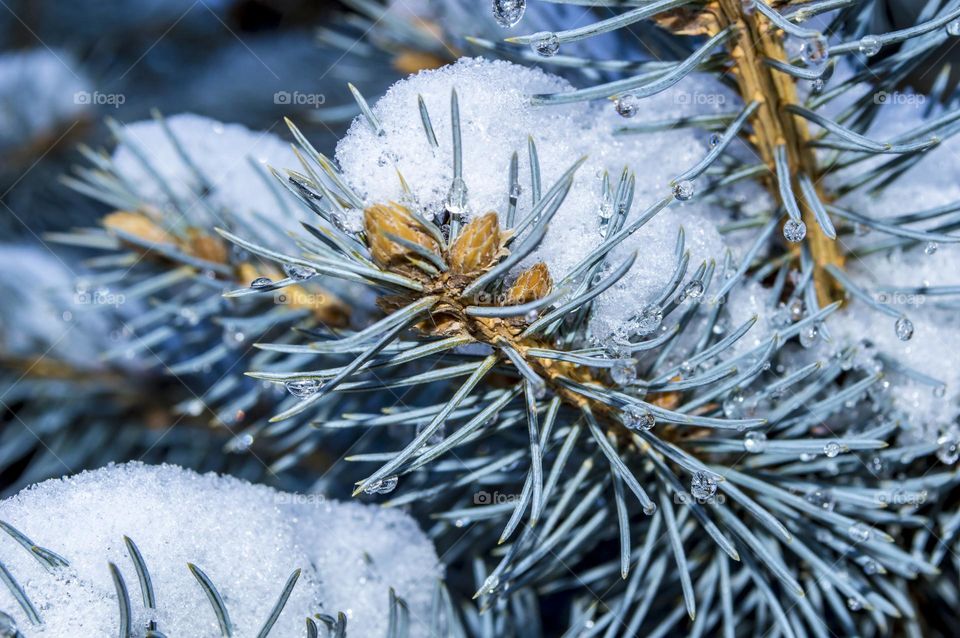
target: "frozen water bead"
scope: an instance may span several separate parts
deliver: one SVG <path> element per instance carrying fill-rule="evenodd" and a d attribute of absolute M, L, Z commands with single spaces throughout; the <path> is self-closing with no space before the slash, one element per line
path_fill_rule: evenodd
<path fill-rule="evenodd" d="M 378 136 L 363 118 L 355 120 L 335 154 L 348 182 L 367 203 L 399 201 L 404 197 L 397 171 L 403 175 L 417 202 L 429 215 L 441 211 L 453 180 L 450 111 L 451 90 L 458 92 L 463 144 L 463 176 L 468 189 L 468 215 L 506 211 L 509 192 L 507 178 L 512 153 L 517 152 L 523 192 L 518 203 L 517 220 L 530 213 L 528 135 L 536 141 L 544 192 L 581 156 L 588 156 L 541 246 L 524 264 L 545 260 L 555 280 L 560 279 L 603 239 L 598 229 L 602 200 L 602 174 L 608 171 L 614 184 L 625 166 L 636 173 L 637 183 L 631 217 L 671 193 L 670 181 L 708 153 L 708 138 L 690 128 L 635 136 L 613 136 L 612 131 L 624 122 L 613 109 L 581 103 L 543 107 L 531 106 L 527 95 L 562 92 L 572 88 L 565 80 L 532 68 L 468 58 L 434 71 L 424 71 L 394 85 L 372 108 L 386 134 Z M 728 218 L 726 211 L 693 201 L 669 207 L 617 248 L 609 261 L 616 265 L 637 249 L 641 254 L 628 275 L 596 300 L 591 329 L 598 341 L 607 340 L 663 288 L 675 267 L 674 251 L 679 228 L 684 226 L 692 273 L 702 261 L 721 258 L 725 246 L 714 224 Z M 733 99 L 706 77 L 691 76 L 670 90 L 642 101 L 633 122 L 661 119 L 664 113 L 679 115 L 717 111 L 729 107 Z M 424 97 L 440 147 L 431 148 L 421 123 L 417 96 Z M 355 211 L 349 223 L 359 229 L 361 211 Z"/>
<path fill-rule="evenodd" d="M 297 568 L 304 569 L 272 633 L 278 636 L 301 636 L 305 615 L 347 613 L 349 631 L 359 636 L 385 635 L 388 619 L 388 591 L 391 586 L 409 603 L 412 636 L 427 636 L 431 596 L 441 571 L 434 548 L 413 520 L 403 512 L 355 503 L 340 503 L 309 496 L 284 493 L 229 477 L 195 473 L 171 465 L 152 466 L 132 462 L 37 484 L 0 504 L 0 517 L 40 544 L 67 558 L 71 565 L 58 574 L 49 573 L 7 534 L 0 534 L 0 549 L 5 564 L 39 608 L 44 624 L 32 627 L 6 587 L 0 587 L 0 608 L 14 615 L 21 627 L 30 627 L 30 636 L 104 636 L 116 633 L 118 613 L 116 595 L 106 563 L 114 562 L 123 573 L 133 604 L 133 626 L 144 627 L 148 616 L 142 605 L 134 567 L 122 540 L 127 534 L 137 545 L 151 574 L 158 603 L 157 622 L 166 636 L 220 637 L 212 606 L 185 564 L 192 561 L 210 577 L 225 601 L 238 638 L 255 636 L 269 615 L 289 575 Z M 70 521 L 67 528 L 50 525 L 54 521 Z"/>

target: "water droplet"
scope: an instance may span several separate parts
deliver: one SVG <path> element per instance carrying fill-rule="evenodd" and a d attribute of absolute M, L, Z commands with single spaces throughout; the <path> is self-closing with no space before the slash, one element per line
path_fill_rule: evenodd
<path fill-rule="evenodd" d="M 637 318 L 637 330 L 639 334 L 644 335 L 651 333 L 657 329 L 661 325 L 663 317 L 662 310 L 659 306 L 649 305 L 642 309 Z"/>
<path fill-rule="evenodd" d="M 710 134 L 709 142 L 709 147 L 713 148 L 717 147 L 721 143 L 722 139 L 720 135 L 716 133 Z"/>
<path fill-rule="evenodd" d="M 647 515 L 651 515 L 657 511 L 657 507 L 654 503 L 650 503 L 643 506 L 642 511 Z"/>
<path fill-rule="evenodd" d="M 955 37 L 960 36 L 960 19 L 949 22 L 946 26 L 946 30 L 949 35 Z"/>
<path fill-rule="evenodd" d="M 808 349 L 814 346 L 819 339 L 819 329 L 816 324 L 812 324 L 802 329 L 799 335 L 799 339 L 801 346 Z"/>
<path fill-rule="evenodd" d="M 811 88 L 814 94 L 818 94 L 822 92 L 825 86 L 825 81 L 821 78 L 817 78 L 811 82 Z"/>
<path fill-rule="evenodd" d="M 284 264 L 283 269 L 286 275 L 293 280 L 300 281 L 306 280 L 317 275 L 317 271 L 311 267 L 294 264 Z"/>
<path fill-rule="evenodd" d="M 796 296 L 790 303 L 788 307 L 790 320 L 791 322 L 795 323 L 803 319 L 804 311 L 804 303 L 802 299 Z"/>
<path fill-rule="evenodd" d="M 559 38 L 556 33 L 548 32 L 540 32 L 534 36 L 531 46 L 532 50 L 539 55 L 545 57 L 552 57 L 558 53 L 560 45 Z"/>
<path fill-rule="evenodd" d="M 599 206 L 598 214 L 602 220 L 609 220 L 613 214 L 613 204 L 610 198 L 609 194 L 605 194 Z"/>
<path fill-rule="evenodd" d="M 825 511 L 833 511 L 835 507 L 835 500 L 831 491 L 825 490 L 820 490 L 814 489 L 805 494 L 804 498 L 809 503 Z"/>
<path fill-rule="evenodd" d="M 463 217 L 466 214 L 467 206 L 468 189 L 465 182 L 462 178 L 454 178 L 451 183 L 447 196 L 446 205 L 446 209 L 451 215 Z"/>
<path fill-rule="evenodd" d="M 333 224 L 337 229 L 348 233 L 350 232 L 347 225 L 344 215 L 338 212 L 330 212 L 330 218 Z"/>
<path fill-rule="evenodd" d="M 193 308 L 185 307 L 178 310 L 178 315 L 187 325 L 194 326 L 198 325 L 200 321 L 200 316 Z"/>
<path fill-rule="evenodd" d="M 323 384 L 320 380 L 314 379 L 293 379 L 285 382 L 284 385 L 289 393 L 300 399 L 305 399 L 317 393 L 322 388 Z"/>
<path fill-rule="evenodd" d="M 871 558 L 867 558 L 863 563 L 862 566 L 864 573 L 870 575 L 875 575 L 881 572 L 881 567 L 879 563 L 875 560 Z"/>
<path fill-rule="evenodd" d="M 691 492 L 695 499 L 702 501 L 711 498 L 717 491 L 717 480 L 712 476 L 703 472 L 698 471 L 694 475 L 691 482 Z"/>
<path fill-rule="evenodd" d="M 812 453 L 801 453 L 799 458 L 803 462 L 810 462 L 816 459 L 816 454 Z"/>
<path fill-rule="evenodd" d="M 682 180 L 673 186 L 673 193 L 675 198 L 680 201 L 688 201 L 694 196 L 694 185 L 692 181 L 688 180 Z"/>
<path fill-rule="evenodd" d="M 374 482 L 370 484 L 363 489 L 363 492 L 370 495 L 377 494 L 386 494 L 392 492 L 398 485 L 398 476 L 391 476 Z"/>
<path fill-rule="evenodd" d="M 937 443 L 939 447 L 936 453 L 937 458 L 943 463 L 947 465 L 955 465 L 960 458 L 960 439 L 955 431 L 948 431 L 937 439 Z"/>
<path fill-rule="evenodd" d="M 879 39 L 873 35 L 866 35 L 860 39 L 858 46 L 861 53 L 862 53 L 867 57 L 871 57 L 879 53 L 882 47 Z"/>
<path fill-rule="evenodd" d="M 932 255 L 936 253 L 938 249 L 938 245 L 937 242 L 931 241 L 925 245 L 924 250 L 925 255 Z"/>
<path fill-rule="evenodd" d="M 238 452 L 244 452 L 250 449 L 254 441 L 254 437 L 250 433 L 246 433 L 237 436 L 234 438 L 232 448 Z"/>
<path fill-rule="evenodd" d="M 856 598 L 851 597 L 847 599 L 847 604 L 848 608 L 852 611 L 858 611 L 862 609 L 862 603 Z"/>
<path fill-rule="evenodd" d="M 745 435 L 743 444 L 746 451 L 752 453 L 761 453 L 766 449 L 767 441 L 767 437 L 764 432 L 752 431 Z"/>
<path fill-rule="evenodd" d="M 656 422 L 654 415 L 640 405 L 632 404 L 628 404 L 622 408 L 622 416 L 624 424 L 629 429 L 649 431 L 655 426 Z"/>
<path fill-rule="evenodd" d="M 616 384 L 622 386 L 628 386 L 637 380 L 636 363 L 633 359 L 618 359 L 612 363 L 610 370 L 611 377 Z"/>
<path fill-rule="evenodd" d="M 188 402 L 185 407 L 185 411 L 188 415 L 193 416 L 198 416 L 202 413 L 204 409 L 204 405 L 202 401 L 198 399 L 193 399 Z"/>
<path fill-rule="evenodd" d="M 813 37 L 805 40 L 800 49 L 800 57 L 806 66 L 815 68 L 819 68 L 826 64 L 829 58 L 829 44 L 827 38 L 820 34 L 818 34 Z"/>
<path fill-rule="evenodd" d="M 533 385 L 532 391 L 535 399 L 540 400 L 545 398 L 547 394 L 547 390 L 546 383 L 541 380 Z"/>
<path fill-rule="evenodd" d="M 615 103 L 616 110 L 619 115 L 625 118 L 632 118 L 639 112 L 640 100 L 636 95 L 628 93 L 619 96 L 616 98 Z"/>
<path fill-rule="evenodd" d="M 258 277 L 251 282 L 250 287 L 254 289 L 258 289 L 268 287 L 273 283 L 271 279 L 267 277 Z"/>
<path fill-rule="evenodd" d="M 222 341 L 224 345 L 231 349 L 236 349 L 243 345 L 247 339 L 246 334 L 235 326 L 229 325 L 224 327 L 222 335 Z"/>
<path fill-rule="evenodd" d="M 539 312 L 536 310 L 531 310 L 525 314 L 525 320 L 529 323 L 534 323 L 539 317 Z"/>
<path fill-rule="evenodd" d="M 946 393 L 946 384 L 940 384 L 933 388 L 932 392 L 934 397 L 939 398 L 943 398 Z"/>
<path fill-rule="evenodd" d="M 862 522 L 854 522 L 848 529 L 848 534 L 852 540 L 859 543 L 869 540 L 871 533 L 871 528 Z"/>
<path fill-rule="evenodd" d="M 742 410 L 745 398 L 742 392 L 738 389 L 730 393 L 726 399 L 723 402 L 722 406 L 724 415 L 728 418 L 733 419 L 739 418 L 742 414 Z"/>
<path fill-rule="evenodd" d="M 696 299 L 701 297 L 704 292 L 704 288 L 703 284 L 698 278 L 689 282 L 685 287 L 683 293 L 685 297 Z"/>
<path fill-rule="evenodd" d="M 911 320 L 905 316 L 900 316 L 895 323 L 895 333 L 899 340 L 904 341 L 909 341 L 912 337 L 914 333 L 914 326 Z"/>
<path fill-rule="evenodd" d="M 523 16 L 526 8 L 526 0 L 493 0 L 492 5 L 492 10 L 494 18 L 499 25 L 504 28 L 509 28 L 514 26 L 519 23 Z"/>
<path fill-rule="evenodd" d="M 441 426 L 429 436 L 426 442 L 426 445 L 433 446 L 443 442 L 446 435 L 446 428 L 445 424 L 441 424 Z M 429 424 L 429 422 L 417 422 L 415 436 L 419 437 Z"/>
<path fill-rule="evenodd" d="M 789 219 L 784 225 L 783 232 L 784 237 L 789 241 L 793 243 L 801 242 L 806 237 L 806 226 L 804 222 L 800 220 Z"/>
<path fill-rule="evenodd" d="M 608 230 L 610 220 L 613 214 L 613 205 L 609 194 L 605 193 L 598 208 L 599 225 L 599 229 L 601 237 L 606 237 Z"/>
<path fill-rule="evenodd" d="M 842 450 L 841 445 L 834 441 L 826 443 L 823 447 L 823 453 L 829 458 L 834 458 L 839 455 Z"/>
<path fill-rule="evenodd" d="M 490 574 L 485 580 L 481 588 L 483 592 L 490 594 L 495 592 L 500 583 L 499 578 L 496 574 Z"/>

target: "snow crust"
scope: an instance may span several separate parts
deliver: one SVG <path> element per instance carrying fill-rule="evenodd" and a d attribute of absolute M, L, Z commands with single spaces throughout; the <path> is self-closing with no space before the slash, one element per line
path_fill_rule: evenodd
<path fill-rule="evenodd" d="M 411 636 L 427 636 L 430 603 L 436 579 L 443 575 L 433 546 L 410 517 L 399 511 L 352 503 L 327 502 L 321 496 L 291 494 L 213 474 L 202 475 L 170 465 L 154 466 L 130 463 L 39 483 L 0 503 L 0 518 L 43 546 L 65 557 L 71 565 L 48 572 L 8 535 L 0 532 L 0 549 L 4 563 L 35 604 L 44 624 L 32 627 L 6 587 L 0 588 L 0 608 L 14 615 L 20 628 L 31 636 L 108 636 L 118 631 L 118 605 L 107 562 L 118 565 L 131 596 L 136 635 L 141 635 L 148 620 L 153 617 L 167 636 L 220 637 L 216 618 L 203 590 L 187 568 L 187 562 L 195 564 L 209 576 L 223 598 L 238 637 L 254 637 L 268 617 L 290 574 L 299 567 L 303 571 L 271 635 L 298 636 L 304 632 L 304 618 L 315 613 L 347 614 L 349 636 L 385 636 L 388 619 L 388 592 L 391 585 L 410 607 Z M 135 541 L 151 575 L 158 607 L 154 614 L 144 609 L 134 565 L 123 541 L 124 534 Z"/>

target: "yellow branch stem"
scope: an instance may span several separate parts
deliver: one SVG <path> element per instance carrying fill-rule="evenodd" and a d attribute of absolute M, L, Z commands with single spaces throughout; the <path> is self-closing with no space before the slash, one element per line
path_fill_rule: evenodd
<path fill-rule="evenodd" d="M 771 24 L 757 11 L 745 14 L 741 0 L 719 0 L 720 18 L 723 25 L 735 24 L 738 28 L 738 36 L 733 42 L 731 52 L 735 62 L 734 72 L 744 101 L 758 100 L 760 105 L 753 119 L 753 143 L 762 160 L 771 169 L 770 188 L 776 197 L 774 150 L 780 145 L 785 145 L 792 174 L 794 192 L 801 192 L 796 178 L 797 171 L 805 172 L 817 185 L 819 174 L 814 153 L 807 143 L 811 138 L 806 122 L 793 116 L 784 109 L 788 105 L 798 103 L 795 80 L 786 74 L 774 70 L 763 62 L 764 58 L 787 61 L 783 45 L 783 34 Z M 813 212 L 802 196 L 798 200 L 807 229 L 807 239 L 816 268 L 814 278 L 819 303 L 824 306 L 834 300 L 837 292 L 834 282 L 823 267 L 830 264 L 843 267 L 844 257 L 836 242 L 825 236 L 817 223 Z M 818 197 L 825 202 L 825 193 L 817 186 Z"/>

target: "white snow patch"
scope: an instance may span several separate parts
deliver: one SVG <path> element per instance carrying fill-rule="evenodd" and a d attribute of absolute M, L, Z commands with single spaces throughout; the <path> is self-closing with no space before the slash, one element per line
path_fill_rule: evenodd
<path fill-rule="evenodd" d="M 956 297 L 884 293 L 880 287 L 960 286 L 960 246 L 945 243 L 932 247 L 937 251 L 928 255 L 922 245 L 904 252 L 898 249 L 850 260 L 848 273 L 857 284 L 911 320 L 915 329 L 912 339 L 902 342 L 895 334 L 895 318 L 872 309 L 855 300 L 828 320 L 827 326 L 840 346 L 866 339 L 875 344 L 859 359 L 863 365 L 872 365 L 875 354 L 883 354 L 946 384 L 941 397 L 931 386 L 892 372 L 886 376 L 894 406 L 901 411 L 921 439 L 936 439 L 938 431 L 960 417 L 960 362 L 954 354 L 960 350 L 960 323 L 957 319 Z M 870 218 L 881 220 L 960 202 L 960 168 L 955 160 L 960 150 L 960 136 L 951 136 L 924 153 L 920 161 L 877 194 L 862 188 L 847 195 L 837 203 L 840 207 Z M 879 113 L 866 134 L 873 139 L 885 141 L 915 129 L 946 112 L 942 106 L 928 104 L 926 96 L 907 91 L 883 94 Z M 886 241 L 892 238 L 876 230 L 868 230 L 864 235 L 845 236 L 846 250 Z M 827 180 L 833 186 L 852 176 L 857 176 L 890 159 L 885 157 L 872 158 Z M 955 212 L 929 220 L 909 224 L 910 229 L 921 230 L 959 218 Z M 872 89 L 863 83 L 850 92 L 862 96 Z M 831 105 L 829 116 L 835 116 L 845 105 Z M 943 307 L 952 301 L 954 308 Z"/>
<path fill-rule="evenodd" d="M 923 153 L 921 160 L 878 193 L 871 193 L 869 189 L 861 188 L 840 199 L 837 206 L 879 220 L 960 202 L 960 165 L 956 160 L 960 150 L 960 136 L 954 134 Z M 876 119 L 867 133 L 868 137 L 880 141 L 887 141 L 920 127 L 945 113 L 944 106 L 933 106 L 928 113 L 928 96 L 909 92 L 886 93 Z M 849 169 L 828 180 L 831 185 L 840 179 L 860 176 L 865 172 L 889 161 L 888 156 L 877 156 Z M 917 230 L 925 229 L 948 218 L 940 217 L 930 221 L 911 223 L 910 227 Z M 872 231 L 870 236 L 862 239 L 856 238 L 854 245 L 873 242 L 879 233 Z M 913 141 L 922 141 L 932 136 L 928 133 Z"/>
<path fill-rule="evenodd" d="M 889 391 L 894 405 L 924 439 L 936 438 L 938 430 L 955 421 L 960 414 L 960 361 L 955 354 L 960 351 L 960 327 L 957 307 L 943 307 L 945 303 L 956 298 L 879 291 L 879 283 L 892 287 L 957 285 L 957 274 L 960 270 L 960 247 L 944 245 L 933 255 L 925 254 L 922 249 L 872 256 L 850 263 L 850 273 L 857 283 L 871 292 L 881 301 L 906 316 L 915 325 L 911 340 L 903 341 L 897 337 L 895 327 L 896 319 L 855 301 L 829 319 L 827 324 L 837 344 L 841 346 L 866 340 L 873 344 L 857 361 L 869 367 L 877 354 L 882 354 L 943 383 L 944 387 L 938 390 L 934 386 L 911 379 L 888 368 L 885 379 L 891 383 Z"/>
<path fill-rule="evenodd" d="M 67 362 L 74 366 L 90 369 L 100 366 L 100 354 L 109 348 L 107 320 L 90 304 L 111 299 L 109 290 L 88 291 L 79 295 L 75 288 L 75 275 L 61 259 L 48 249 L 38 245 L 0 244 L 0 296 L 4 300 L 0 307 L 0 354 L 26 358 L 40 357 Z"/>
<path fill-rule="evenodd" d="M 150 572 L 157 600 L 155 618 L 165 635 L 201 638 L 221 636 L 211 605 L 186 565 L 193 562 L 209 576 L 223 598 L 238 638 L 255 636 L 268 617 L 289 575 L 299 567 L 303 571 L 271 635 L 301 636 L 306 615 L 346 613 L 350 636 L 385 636 L 388 619 L 388 591 L 391 586 L 410 606 L 411 636 L 426 636 L 433 587 L 442 573 L 434 548 L 412 519 L 400 511 L 352 503 L 328 502 L 314 495 L 295 495 L 213 474 L 202 475 L 170 465 L 154 466 L 130 463 L 39 483 L 0 503 L 0 517 L 37 543 L 67 558 L 71 566 L 48 572 L 7 534 L 0 534 L 3 561 L 36 606 L 45 624 L 32 627 L 6 587 L 0 589 L 0 606 L 33 636 L 105 636 L 117 633 L 118 607 L 107 561 L 120 568 L 132 599 L 134 627 L 144 627 L 151 615 L 144 609 L 134 566 L 123 541 L 124 534 L 136 543 Z"/>
<path fill-rule="evenodd" d="M 299 164 L 288 143 L 270 133 L 252 131 L 239 124 L 226 124 L 195 114 L 182 114 L 166 118 L 169 127 L 196 170 L 185 161 L 159 123 L 153 120 L 132 123 L 123 128 L 123 139 L 114 152 L 112 157 L 116 172 L 130 184 L 139 198 L 161 209 L 173 210 L 169 191 L 191 218 L 211 221 L 207 225 L 221 225 L 228 219 L 240 235 L 271 245 L 290 243 L 283 234 L 290 230 L 300 230 L 298 220 L 308 218 L 304 209 L 269 172 L 268 165 L 278 169 L 291 168 L 299 169 Z M 146 168 L 137 153 L 147 159 L 151 169 Z M 277 195 L 282 198 L 291 214 L 286 213 Z M 153 174 L 158 174 L 166 184 L 166 189 Z M 208 206 L 214 218 L 209 220 Z"/>
<path fill-rule="evenodd" d="M 756 321 L 744 336 L 734 344 L 731 349 L 734 356 L 761 346 L 769 339 L 775 328 L 771 324 L 773 317 L 775 305 L 772 299 L 770 290 L 758 283 L 751 280 L 736 286 L 728 293 L 725 303 L 725 309 L 727 313 L 727 321 L 726 328 L 728 332 L 734 331 L 755 317 Z"/>
<path fill-rule="evenodd" d="M 453 177 L 450 104 L 453 89 L 458 93 L 463 145 L 463 175 L 467 190 L 468 217 L 492 210 L 505 214 L 508 198 L 508 169 L 512 153 L 518 153 L 521 194 L 516 218 L 521 221 L 531 210 L 530 168 L 527 151 L 528 135 L 536 141 L 545 193 L 578 158 L 588 156 L 541 246 L 524 265 L 543 260 L 557 281 L 603 240 L 599 228 L 603 171 L 609 172 L 614 189 L 624 167 L 636 173 L 636 191 L 628 223 L 656 201 L 671 194 L 670 180 L 698 162 L 708 151 L 709 136 L 692 128 L 638 135 L 614 136 L 613 129 L 626 124 L 681 115 L 736 109 L 731 96 L 707 78 L 691 76 L 670 90 L 641 101 L 641 111 L 633 121 L 618 117 L 612 105 L 595 106 L 584 103 L 555 106 L 532 106 L 526 96 L 572 90 L 566 81 L 533 68 L 469 58 L 438 70 L 422 72 L 394 85 L 372 108 L 385 133 L 378 136 L 363 118 L 356 119 L 335 152 L 347 181 L 368 204 L 404 199 L 398 172 L 402 174 L 418 203 L 428 215 L 442 211 Z M 702 262 L 723 257 L 724 243 L 714 224 L 729 217 L 729 211 L 695 202 L 674 204 L 620 245 L 608 261 L 617 265 L 637 250 L 639 258 L 627 276 L 597 300 L 590 330 L 600 342 L 607 339 L 654 298 L 669 280 L 677 263 L 674 254 L 678 230 L 683 226 L 690 255 L 689 277 Z M 439 148 L 429 146 L 417 105 L 421 95 L 429 111 Z M 360 210 L 348 221 L 359 228 Z"/>
<path fill-rule="evenodd" d="M 79 67 L 73 58 L 64 52 L 45 49 L 35 49 L 23 52 L 11 52 L 0 54 L 0 151 L 9 152 L 45 137 L 57 138 L 61 127 L 72 125 L 90 111 L 91 88 L 88 79 L 75 69 Z"/>

